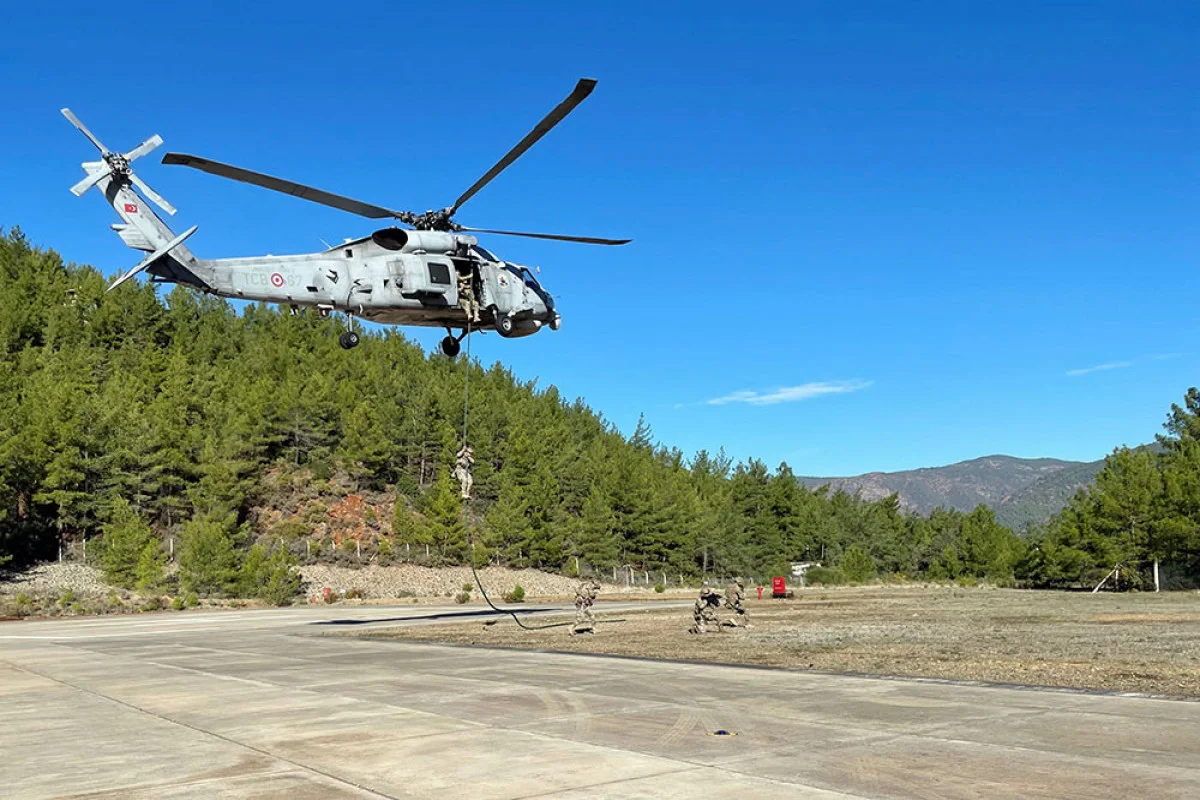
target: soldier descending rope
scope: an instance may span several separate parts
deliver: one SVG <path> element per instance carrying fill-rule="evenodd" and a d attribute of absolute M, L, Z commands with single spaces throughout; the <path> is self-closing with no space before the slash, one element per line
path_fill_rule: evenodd
<path fill-rule="evenodd" d="M 717 613 L 721 600 L 720 595 L 714 590 L 703 587 L 694 606 L 693 617 L 694 621 L 693 626 L 689 629 L 689 633 L 700 634 L 708 633 L 708 626 L 713 624 L 718 632 L 722 630 L 720 620 Z"/>
<path fill-rule="evenodd" d="M 466 500 L 470 499 L 470 494 L 473 482 L 472 471 L 474 462 L 473 451 L 468 445 L 464 444 L 457 453 L 454 475 L 460 482 L 462 499 Z"/>
<path fill-rule="evenodd" d="M 599 581 L 591 579 L 582 582 L 578 585 L 575 598 L 576 614 L 574 626 L 570 634 L 595 633 L 595 620 L 591 608 L 597 597 L 600 587 Z"/>

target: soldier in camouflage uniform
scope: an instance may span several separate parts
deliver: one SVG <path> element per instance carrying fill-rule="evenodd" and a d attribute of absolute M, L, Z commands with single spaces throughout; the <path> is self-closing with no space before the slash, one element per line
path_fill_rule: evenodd
<path fill-rule="evenodd" d="M 709 625 L 713 625 L 717 631 L 721 631 L 721 623 L 717 613 L 720 603 L 720 596 L 713 589 L 706 588 L 702 589 L 694 607 L 693 617 L 694 621 L 693 626 L 689 629 L 689 633 L 702 634 L 707 633 Z"/>
<path fill-rule="evenodd" d="M 459 303 L 466 314 L 469 321 L 480 322 L 479 305 L 473 290 L 470 271 L 459 273 L 457 288 Z"/>
<path fill-rule="evenodd" d="M 473 480 L 472 472 L 474 463 L 473 450 L 468 445 L 464 444 L 457 453 L 454 475 L 460 481 L 461 497 L 465 500 L 470 499 Z"/>
<path fill-rule="evenodd" d="M 574 626 L 571 632 L 572 635 L 595 632 L 595 619 L 592 613 L 591 608 L 597 597 L 600 587 L 599 581 L 593 579 L 582 582 L 578 585 L 575 599 L 576 613 Z"/>
<path fill-rule="evenodd" d="M 733 582 L 729 583 L 726 588 L 724 603 L 725 607 L 736 614 L 733 621 L 728 624 L 734 627 L 748 627 L 748 613 L 744 605 L 745 595 L 745 587 L 741 578 L 735 578 Z"/>

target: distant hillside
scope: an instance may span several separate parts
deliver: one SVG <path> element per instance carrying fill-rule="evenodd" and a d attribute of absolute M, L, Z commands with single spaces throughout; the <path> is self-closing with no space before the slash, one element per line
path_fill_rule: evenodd
<path fill-rule="evenodd" d="M 998 521 L 1016 531 L 1021 531 L 1031 524 L 1042 522 L 1066 505 L 1070 498 L 1080 489 L 1091 485 L 1104 465 L 1104 459 L 1091 462 L 1077 462 L 1055 472 L 1042 476 L 1024 488 L 1001 500 L 994 507 Z"/>
<path fill-rule="evenodd" d="M 859 491 L 865 499 L 875 500 L 897 492 L 903 509 L 924 514 L 939 506 L 968 511 L 983 503 L 995 508 L 1000 522 L 1019 530 L 1028 523 L 1042 521 L 1061 508 L 1077 489 L 1090 484 L 1104 461 L 1082 462 L 1046 458 L 1027 459 L 996 455 L 960 462 L 946 466 L 888 473 L 875 472 L 857 476 L 833 478 L 805 477 L 800 479 L 809 487 L 829 485 L 832 490 Z"/>

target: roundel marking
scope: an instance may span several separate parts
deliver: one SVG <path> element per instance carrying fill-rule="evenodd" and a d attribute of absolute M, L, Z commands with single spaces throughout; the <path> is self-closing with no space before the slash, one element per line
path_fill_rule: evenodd
<path fill-rule="evenodd" d="M 270 281 L 273 287 L 279 288 L 285 285 L 285 280 L 281 273 L 273 273 L 270 277 Z"/>

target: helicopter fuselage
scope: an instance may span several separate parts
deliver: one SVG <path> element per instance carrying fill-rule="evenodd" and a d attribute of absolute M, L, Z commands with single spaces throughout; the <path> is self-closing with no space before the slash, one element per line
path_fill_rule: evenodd
<path fill-rule="evenodd" d="M 299 307 L 314 307 L 325 312 L 339 311 L 376 323 L 467 329 L 468 321 L 459 299 L 459 275 L 468 275 L 480 310 L 480 321 L 470 327 L 496 327 L 500 316 L 510 317 L 509 337 L 531 335 L 546 326 L 557 329 L 561 321 L 552 299 L 525 266 L 500 261 L 478 246 L 474 236 L 393 228 L 316 253 L 299 255 L 202 260 L 208 291 L 219 296 Z"/>

